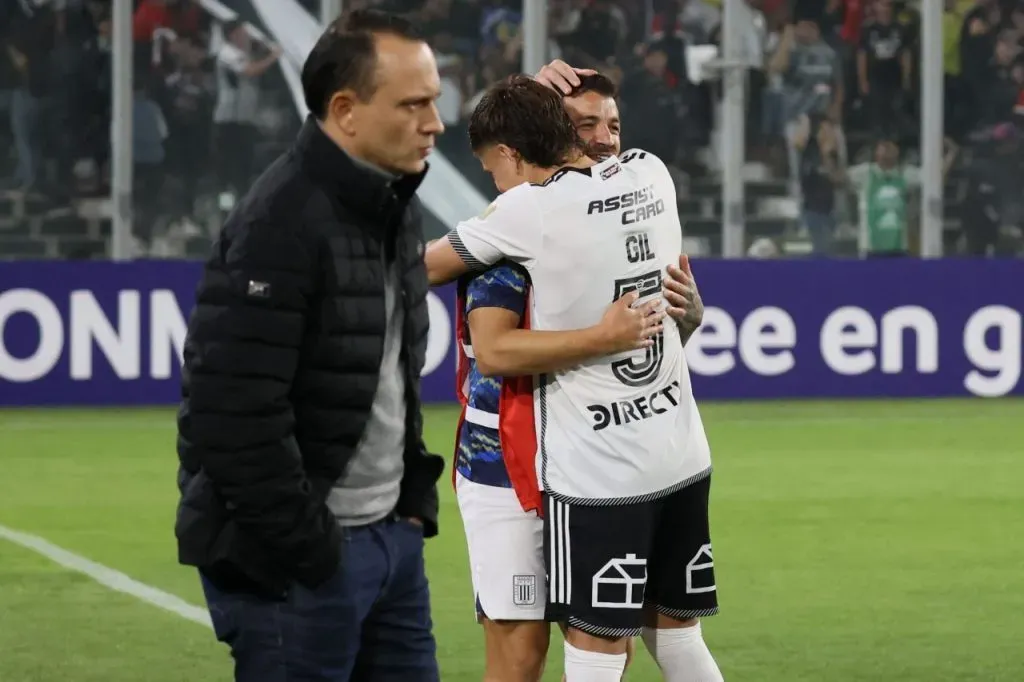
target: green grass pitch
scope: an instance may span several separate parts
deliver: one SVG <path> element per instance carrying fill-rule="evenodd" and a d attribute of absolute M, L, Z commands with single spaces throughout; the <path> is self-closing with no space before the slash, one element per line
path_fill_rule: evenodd
<path fill-rule="evenodd" d="M 702 410 L 713 450 L 712 527 L 722 614 L 705 622 L 706 637 L 728 680 L 764 682 L 901 680 L 905 682 L 1024 681 L 1024 400 L 958 401 L 755 403 L 707 404 Z M 176 498 L 173 413 L 169 410 L 4 410 L 0 414 L 0 524 L 30 533 L 202 606 L 195 572 L 176 565 L 172 526 Z M 193 682 L 231 679 L 229 654 L 205 628 L 108 589 L 16 545 L 0 540 L 0 682 Z M 481 679 L 483 646 L 472 613 L 464 538 L 450 486 L 442 480 L 442 533 L 426 550 L 443 681 L 469 682 Z M 451 453 L 455 413 L 452 408 L 427 409 L 427 441 L 436 452 Z M 641 647 L 630 681 L 660 679 Z M 555 642 L 547 679 L 560 675 L 560 645 Z"/>

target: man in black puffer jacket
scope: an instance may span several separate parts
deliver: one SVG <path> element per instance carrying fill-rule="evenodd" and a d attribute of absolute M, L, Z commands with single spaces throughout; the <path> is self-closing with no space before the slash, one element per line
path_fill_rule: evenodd
<path fill-rule="evenodd" d="M 217 637 L 232 646 L 236 681 L 273 682 L 288 680 L 433 682 L 438 678 L 422 540 L 437 533 L 437 482 L 444 461 L 423 448 L 419 388 L 428 335 L 427 289 L 419 208 L 413 196 L 426 171 L 425 159 L 442 127 L 434 104 L 440 85 L 432 53 L 404 21 L 380 13 L 356 12 L 328 28 L 307 60 L 301 76 L 310 113 L 294 146 L 263 174 L 227 220 L 199 286 L 184 351 L 183 400 L 178 418 L 181 499 L 176 526 L 180 561 L 199 570 Z"/>

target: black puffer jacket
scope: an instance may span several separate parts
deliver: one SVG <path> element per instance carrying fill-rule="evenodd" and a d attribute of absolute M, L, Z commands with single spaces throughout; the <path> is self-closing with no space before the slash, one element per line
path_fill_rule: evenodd
<path fill-rule="evenodd" d="M 407 376 L 408 417 L 405 471 L 396 513 L 423 519 L 427 536 L 437 534 L 437 482 L 444 459 L 426 453 L 422 440 L 419 383 L 428 337 L 427 291 L 419 206 L 413 196 L 423 176 L 410 176 L 394 181 L 357 166 L 310 120 L 305 124 L 295 145 L 265 172 L 227 220 L 199 285 L 184 350 L 183 397 L 178 420 L 179 486 L 182 494 L 176 525 L 180 562 L 199 567 L 218 587 L 282 597 L 293 580 L 312 587 L 326 580 L 337 567 L 341 541 L 337 525 L 325 503 L 328 492 L 345 470 L 362 436 L 375 395 L 385 333 L 385 272 L 381 254 L 400 263 L 405 318 L 402 354 Z"/>

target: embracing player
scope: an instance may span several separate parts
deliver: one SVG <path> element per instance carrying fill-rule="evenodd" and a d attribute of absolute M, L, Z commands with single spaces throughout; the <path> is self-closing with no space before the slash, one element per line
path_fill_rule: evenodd
<path fill-rule="evenodd" d="M 541 476 L 546 496 L 545 533 L 533 543 L 546 545 L 549 619 L 567 623 L 566 669 L 568 680 L 620 680 L 628 637 L 644 632 L 646 642 L 669 680 L 714 680 L 720 677 L 694 618 L 717 610 L 706 510 L 710 464 L 708 447 L 692 395 L 678 330 L 672 325 L 652 337 L 642 350 L 594 360 L 525 366 L 525 338 L 552 345 L 548 354 L 566 357 L 569 334 L 598 325 L 610 300 L 634 295 L 661 303 L 662 273 L 670 263 L 657 254 L 678 253 L 682 242 L 672 181 L 660 160 L 640 150 L 596 162 L 587 156 L 557 96 L 527 78 L 518 78 L 495 87 L 474 112 L 470 128 L 472 145 L 504 194 L 479 218 L 466 222 L 428 250 L 427 267 L 435 283 L 510 257 L 528 272 L 534 290 L 529 306 L 503 311 L 501 305 L 472 309 L 472 292 L 467 292 L 470 333 L 477 364 L 496 373 L 544 373 L 535 392 Z M 519 317 L 532 315 L 532 331 L 519 329 Z M 525 277 L 509 288 L 522 294 Z M 474 587 L 481 593 L 474 556 Z M 505 583 L 504 590 L 528 598 Z"/>
<path fill-rule="evenodd" d="M 529 283 L 527 273 L 512 263 L 503 263 L 461 281 L 457 332 L 460 342 L 460 388 L 465 409 L 457 434 L 455 477 L 457 496 L 466 534 L 478 617 L 484 628 L 486 660 L 485 678 L 490 682 L 529 682 L 539 680 L 547 654 L 550 629 L 544 618 L 546 587 L 544 579 L 543 524 L 536 511 L 524 511 L 530 504 L 519 499 L 501 450 L 515 446 L 508 439 L 509 431 L 532 432 L 532 378 L 526 375 L 559 369 L 568 352 L 583 360 L 607 354 L 608 343 L 632 344 L 654 333 L 655 318 L 644 319 L 623 300 L 606 314 L 602 329 L 580 334 L 576 345 L 561 342 L 554 346 L 529 335 L 517 337 L 524 343 L 516 358 L 505 352 L 495 359 L 492 350 L 501 348 L 502 335 L 520 327 L 527 310 Z M 618 153 L 620 124 L 615 84 L 596 72 L 576 71 L 563 62 L 553 61 L 536 76 L 537 81 L 570 94 L 563 101 L 591 157 L 597 158 Z M 687 271 L 675 268 L 670 272 L 679 306 L 671 309 L 681 322 L 681 332 L 687 339 L 700 324 L 703 307 Z M 521 388 L 529 422 L 517 425 L 518 413 L 510 419 L 507 396 Z M 527 458 L 535 458 L 535 441 L 527 444 Z M 479 353 L 473 350 L 474 339 L 479 339 Z"/>
<path fill-rule="evenodd" d="M 534 79 L 564 95 L 563 104 L 574 124 L 579 136 L 586 146 L 586 154 L 595 159 L 620 154 L 621 119 L 617 101 L 617 87 L 612 80 L 594 70 L 574 68 L 562 60 L 555 60 L 543 67 Z M 702 323 L 704 308 L 686 255 L 680 255 L 679 262 L 668 267 L 663 293 L 669 305 L 668 312 L 678 324 L 682 341 L 684 345 Z"/>

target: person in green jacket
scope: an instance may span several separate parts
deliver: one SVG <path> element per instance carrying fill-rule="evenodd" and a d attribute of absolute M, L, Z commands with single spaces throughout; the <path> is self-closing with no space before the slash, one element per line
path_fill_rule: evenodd
<path fill-rule="evenodd" d="M 900 148 L 895 139 L 886 137 L 876 143 L 873 162 L 865 162 L 849 168 L 846 174 L 849 184 L 857 192 L 860 222 L 859 239 L 859 250 L 862 256 L 908 256 L 908 209 L 911 191 L 921 188 L 921 171 L 916 165 L 900 163 Z M 956 150 L 955 146 L 947 139 L 943 170 L 944 177 L 952 164 Z"/>

